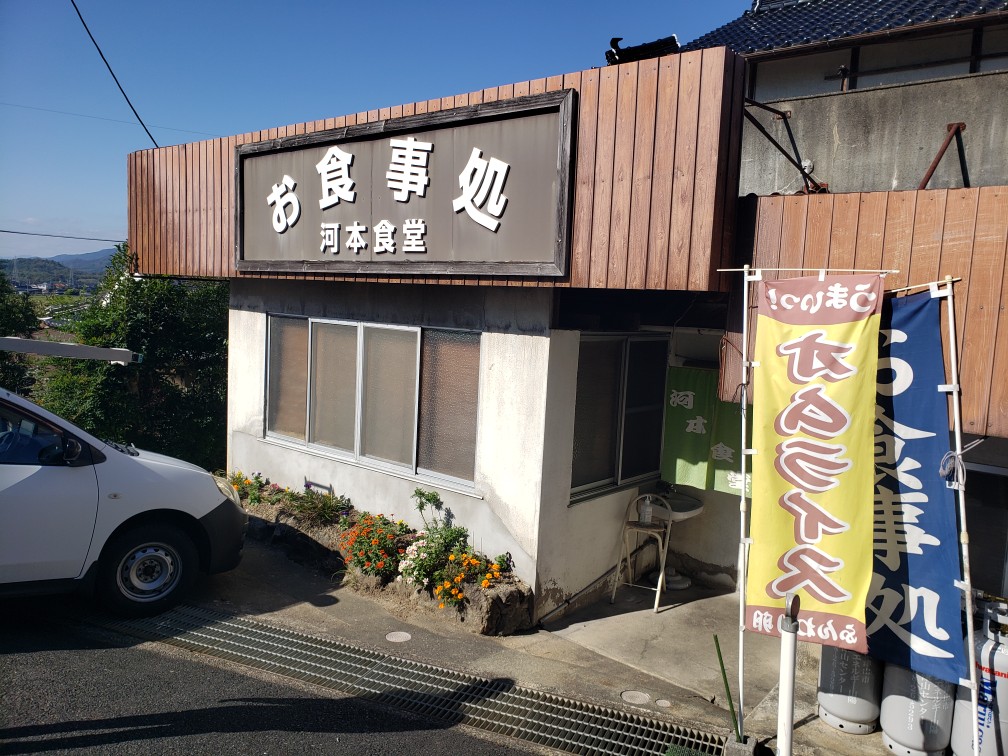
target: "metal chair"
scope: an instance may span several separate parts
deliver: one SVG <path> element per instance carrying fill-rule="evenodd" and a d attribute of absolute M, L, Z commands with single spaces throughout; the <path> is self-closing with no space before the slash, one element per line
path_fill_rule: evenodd
<path fill-rule="evenodd" d="M 617 588 L 622 584 L 634 585 L 633 552 L 630 541 L 632 535 L 635 541 L 642 535 L 656 540 L 659 559 L 659 575 L 657 583 L 654 610 L 657 614 L 661 595 L 666 587 L 666 561 L 672 523 L 693 517 L 703 511 L 703 503 L 690 497 L 675 493 L 668 497 L 653 493 L 636 496 L 628 504 L 622 526 L 620 537 L 620 555 L 617 563 L 610 603 L 614 603 Z M 624 560 L 627 566 L 629 581 L 621 580 Z M 649 504 L 651 511 L 650 520 L 640 514 Z"/>

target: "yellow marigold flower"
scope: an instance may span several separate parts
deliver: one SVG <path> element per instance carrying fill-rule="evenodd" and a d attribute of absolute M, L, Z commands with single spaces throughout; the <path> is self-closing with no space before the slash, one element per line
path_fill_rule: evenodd
<path fill-rule="evenodd" d="M 486 576 L 487 581 L 493 577 L 491 573 L 487 573 Z"/>
<path fill-rule="evenodd" d="M 491 569 L 495 571 L 497 571 L 501 568 L 495 563 L 491 565 Z"/>
<path fill-rule="evenodd" d="M 500 577 L 500 573 L 495 571 L 494 576 L 495 579 L 499 579 Z"/>
<path fill-rule="evenodd" d="M 456 558 L 454 554 L 450 554 L 448 558 L 449 558 L 449 561 L 454 561 Z"/>

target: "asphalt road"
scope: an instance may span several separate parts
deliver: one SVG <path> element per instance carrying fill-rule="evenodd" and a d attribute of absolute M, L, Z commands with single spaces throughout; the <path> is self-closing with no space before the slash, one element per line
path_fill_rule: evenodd
<path fill-rule="evenodd" d="M 157 643 L 144 643 L 76 622 L 76 598 L 53 597 L 45 599 L 0 601 L 0 754 L 85 751 L 89 753 L 254 754 L 438 754 L 490 756 L 536 752 L 461 726 L 452 727 L 399 714 L 366 701 Z"/>

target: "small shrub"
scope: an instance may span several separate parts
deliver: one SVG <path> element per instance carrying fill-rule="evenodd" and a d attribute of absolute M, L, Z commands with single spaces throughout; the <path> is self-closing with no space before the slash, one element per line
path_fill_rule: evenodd
<path fill-rule="evenodd" d="M 279 507 L 280 511 L 291 515 L 308 524 L 325 525 L 336 523 L 352 509 L 350 498 L 319 489 L 307 482 L 301 492 L 272 483 L 259 472 L 255 472 L 249 477 L 240 471 L 235 471 L 229 477 L 229 481 L 241 498 L 254 505 L 264 504 Z"/>
<path fill-rule="evenodd" d="M 481 554 L 457 549 L 449 555 L 447 565 L 435 575 L 434 597 L 439 600 L 439 607 L 451 606 L 457 608 L 462 608 L 467 600 L 466 591 L 477 586 L 485 591 L 501 578 L 501 565 L 497 562 L 491 562 Z"/>
<path fill-rule="evenodd" d="M 359 569 L 362 573 L 387 580 L 397 573 L 401 556 L 405 553 L 405 539 L 408 529 L 402 521 L 394 523 L 381 514 L 375 515 L 363 513 L 355 523 L 339 535 L 339 545 L 346 563 Z"/>

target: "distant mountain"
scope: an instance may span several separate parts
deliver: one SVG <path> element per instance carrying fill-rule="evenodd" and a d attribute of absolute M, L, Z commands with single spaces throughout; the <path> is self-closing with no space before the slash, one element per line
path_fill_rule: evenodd
<path fill-rule="evenodd" d="M 93 252 L 86 253 L 57 255 L 48 259 L 52 260 L 76 271 L 89 272 L 104 272 L 115 250 L 111 247 Z"/>
<path fill-rule="evenodd" d="M 64 254 L 49 258 L 29 257 L 0 259 L 0 268 L 13 283 L 20 286 L 37 285 L 47 283 L 54 287 L 60 286 L 89 290 L 93 289 L 101 280 L 114 252 L 113 248 L 94 252 L 77 254 Z"/>

